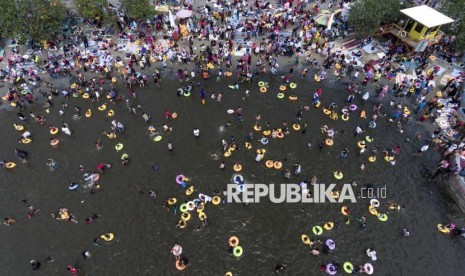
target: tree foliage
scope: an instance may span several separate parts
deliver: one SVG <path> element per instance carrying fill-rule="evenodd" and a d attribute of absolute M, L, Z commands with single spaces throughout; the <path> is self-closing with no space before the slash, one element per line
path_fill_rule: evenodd
<path fill-rule="evenodd" d="M 58 0 L 0 0 L 0 6 L 2 7 L 2 11 L 0 14 L 0 35 L 3 37 L 19 37 L 21 43 L 31 39 L 37 41 L 44 39 L 49 39 L 61 31 L 62 25 L 67 16 L 66 7 Z"/>
<path fill-rule="evenodd" d="M 399 10 L 406 8 L 406 4 L 402 3 L 398 0 L 357 0 L 351 7 L 348 20 L 349 26 L 355 30 L 356 34 L 360 36 L 367 35 L 374 35 L 380 28 L 383 25 L 396 22 L 403 17 Z"/>
<path fill-rule="evenodd" d="M 115 24 L 116 20 L 116 16 L 114 12 L 110 10 L 108 6 L 109 4 L 107 0 L 73 0 L 74 7 L 83 18 L 89 19 L 95 22 L 100 22 L 106 24 Z"/>
<path fill-rule="evenodd" d="M 124 11 L 127 15 L 128 17 L 136 19 L 143 20 L 152 17 L 155 13 L 155 9 L 150 0 L 121 0 L 121 6 Z"/>
<path fill-rule="evenodd" d="M 450 34 L 455 36 L 455 39 L 453 45 L 456 51 L 463 52 L 465 51 L 465 14 L 463 8 L 465 5 L 465 0 L 456 0 L 452 1 L 446 1 L 444 6 L 442 7 L 441 11 L 448 16 L 455 20 L 453 23 L 445 26 L 442 29 L 445 33 Z"/>

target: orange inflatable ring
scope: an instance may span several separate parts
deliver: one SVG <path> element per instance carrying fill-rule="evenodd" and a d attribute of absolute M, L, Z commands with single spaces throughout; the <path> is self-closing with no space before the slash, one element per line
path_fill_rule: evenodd
<path fill-rule="evenodd" d="M 260 87 L 260 92 L 262 93 L 266 93 L 267 92 L 267 88 L 263 86 L 264 87 Z"/>
<path fill-rule="evenodd" d="M 286 90 L 286 86 L 285 85 L 281 85 L 279 88 L 280 91 L 285 91 Z"/>
<path fill-rule="evenodd" d="M 235 247 L 239 245 L 239 239 L 235 236 L 231 236 L 229 239 L 229 244 L 231 247 Z"/>
<path fill-rule="evenodd" d="M 273 168 L 274 167 L 276 169 L 281 169 L 282 167 L 282 162 L 278 161 L 274 162 Z"/>
<path fill-rule="evenodd" d="M 233 166 L 233 170 L 236 172 L 240 172 L 242 170 L 242 166 L 238 163 L 237 163 Z"/>
<path fill-rule="evenodd" d="M 272 160 L 267 160 L 265 164 L 267 168 L 273 168 L 274 164 L 274 161 Z"/>

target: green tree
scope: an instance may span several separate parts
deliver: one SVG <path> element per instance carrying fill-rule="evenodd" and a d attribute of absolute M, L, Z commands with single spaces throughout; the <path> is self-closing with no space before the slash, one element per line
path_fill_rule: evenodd
<path fill-rule="evenodd" d="M 406 8 L 406 4 L 402 3 L 398 0 L 360 0 L 355 2 L 351 8 L 349 14 L 348 24 L 355 30 L 356 34 L 360 36 L 367 35 L 374 35 L 380 28 L 383 25 L 396 22 L 403 17 L 399 10 Z"/>
<path fill-rule="evenodd" d="M 455 39 L 453 45 L 457 52 L 465 52 L 465 13 L 463 12 L 463 8 L 465 5 L 465 0 L 455 0 L 453 1 L 447 1 L 441 10 L 443 13 L 455 20 L 453 23 L 445 26 L 441 29 L 446 33 L 455 36 Z"/>
<path fill-rule="evenodd" d="M 73 0 L 74 7 L 79 13 L 82 17 L 93 20 L 96 22 L 101 22 L 107 24 L 116 24 L 116 17 L 115 13 L 108 8 L 108 0 Z"/>
<path fill-rule="evenodd" d="M 123 10 L 127 15 L 127 16 L 131 18 L 143 20 L 151 17 L 155 14 L 155 10 L 154 5 L 153 5 L 151 0 L 121 0 L 121 6 Z"/>
<path fill-rule="evenodd" d="M 66 7 L 58 0 L 0 0 L 0 6 L 2 7 L 2 11 L 0 14 L 0 31 L 2 37 L 8 37 L 19 36 L 20 42 L 24 42 L 30 39 L 34 41 L 53 38 L 57 33 L 61 32 L 62 25 L 67 16 Z"/>

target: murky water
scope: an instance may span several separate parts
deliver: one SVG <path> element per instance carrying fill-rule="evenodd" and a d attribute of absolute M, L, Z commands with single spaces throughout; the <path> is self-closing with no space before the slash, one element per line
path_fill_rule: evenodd
<path fill-rule="evenodd" d="M 61 125 L 62 121 L 69 122 L 74 136 L 58 135 L 62 141 L 57 150 L 50 147 L 48 128 L 29 121 L 24 124 L 33 134 L 33 143 L 26 145 L 17 144 L 18 134 L 11 125 L 18 121 L 14 112 L 1 111 L 0 159 L 15 160 L 13 149 L 18 147 L 29 152 L 29 162 L 11 170 L 1 170 L 0 209 L 3 217 L 13 216 L 18 222 L 12 226 L 0 226 L 0 248 L 2 275 L 30 275 L 29 260 L 42 260 L 42 268 L 37 273 L 44 275 L 64 275 L 68 264 L 78 265 L 85 275 L 222 275 L 229 270 L 238 275 L 267 275 L 273 273 L 275 264 L 285 260 L 288 264 L 286 272 L 290 275 L 313 275 L 319 273 L 319 263 L 351 261 L 355 266 L 371 261 L 363 254 L 366 248 L 375 248 L 379 259 L 373 263 L 376 275 L 462 275 L 465 270 L 463 241 L 446 236 L 436 231 L 436 224 L 449 222 L 450 217 L 463 217 L 448 197 L 438 189 L 438 183 L 427 183 L 424 173 L 437 162 L 438 154 L 426 155 L 421 158 L 411 156 L 422 145 L 413 138 L 418 126 L 410 125 L 403 135 L 380 119 L 377 129 L 367 131 L 381 149 L 401 143 L 402 151 L 395 167 L 382 160 L 380 152 L 376 163 L 368 163 L 366 154 L 359 158 L 353 132 L 358 124 L 366 126 L 368 122 L 353 115 L 348 122 L 330 120 L 320 109 L 311 108 L 302 119 L 309 124 L 309 131 L 304 135 L 293 130 L 285 139 L 272 140 L 265 147 L 259 143 L 260 133 L 254 132 L 253 150 L 235 151 L 229 159 L 222 156 L 220 140 L 234 136 L 239 145 L 243 145 L 254 123 L 256 113 L 262 115 L 262 121 L 277 127 L 285 120 L 294 123 L 299 104 L 308 104 L 317 85 L 313 82 L 298 81 L 295 91 L 299 98 L 297 102 L 276 99 L 277 89 L 271 88 L 267 94 L 259 93 L 256 84 L 244 84 L 239 91 L 228 90 L 231 78 L 219 83 L 213 81 L 203 83 L 208 95 L 206 105 L 201 105 L 198 92 L 189 98 L 176 96 L 177 81 L 165 81 L 161 88 L 146 88 L 138 91 L 138 100 L 143 110 L 151 113 L 154 124 L 159 128 L 164 121 L 163 111 L 167 109 L 178 112 L 178 118 L 169 122 L 175 131 L 163 135 L 163 140 L 157 143 L 150 140 L 146 125 L 140 116 L 130 114 L 123 104 L 112 106 L 116 114 L 114 118 L 126 125 L 126 132 L 113 141 L 103 137 L 100 132 L 109 129 L 110 122 L 104 120 L 105 114 L 96 110 L 99 104 L 81 99 L 71 99 L 69 108 L 62 117 L 57 114 L 60 100 L 47 118 L 47 124 Z M 291 177 L 291 182 L 296 183 L 317 174 L 320 183 L 344 183 L 358 180 L 361 184 L 355 191 L 367 185 L 387 188 L 388 199 L 381 200 L 381 209 L 386 211 L 388 200 L 407 206 L 404 212 L 389 212 L 389 221 L 381 222 L 367 212 L 369 200 L 360 198 L 356 204 L 350 204 L 352 222 L 346 226 L 339 204 L 274 204 L 267 202 L 247 206 L 232 204 L 206 207 L 209 225 L 199 231 L 193 231 L 201 224 L 195 213 L 185 229 L 174 228 L 180 216 L 162 207 L 163 199 L 175 197 L 182 202 L 187 198 L 174 177 L 181 173 L 189 177 L 197 192 L 211 194 L 215 190 L 224 190 L 233 173 L 232 167 L 237 161 L 244 166 L 242 173 L 250 183 L 280 183 L 284 180 L 280 171 L 267 169 L 254 161 L 256 148 L 267 148 L 265 159 L 286 160 L 283 167 L 292 169 L 294 162 L 302 165 L 303 175 Z M 326 221 L 340 222 L 341 228 L 324 232 L 320 239 L 330 238 L 336 241 L 336 252 L 316 257 L 311 256 L 299 237 L 304 233 L 313 238 L 311 228 Z M 74 191 L 68 189 L 68 183 L 81 179 L 80 163 L 89 171 L 95 171 L 98 162 L 112 163 L 113 167 L 102 175 L 99 182 L 102 187 L 93 195 L 81 187 Z M 322 103 L 328 105 L 334 98 L 340 107 L 347 95 L 346 89 L 323 83 Z M 191 264 L 183 273 L 176 270 L 170 249 L 175 242 L 180 243 Z M 319 151 L 318 144 L 324 137 L 319 129 L 324 123 L 338 131 L 334 146 Z M 78 224 L 55 220 L 49 215 L 62 207 L 68 208 L 78 219 Z M 237 235 L 244 250 L 242 257 L 236 258 L 227 253 L 228 237 Z M 90 119 L 72 120 L 73 104 L 85 110 L 92 107 L 94 114 Z M 96 247 L 91 242 L 105 232 L 113 232 L 117 236 L 114 242 Z M 234 115 L 227 115 L 226 109 L 244 107 L 244 122 L 237 126 Z M 24 199 L 42 211 L 32 219 L 26 219 L 27 207 L 20 201 Z M 354 218 L 367 215 L 368 229 L 363 233 Z M 223 103 L 217 103 L 209 99 L 212 92 L 224 92 Z M 124 151 L 131 156 L 131 164 L 123 168 L 119 158 Z M 58 170 L 51 172 L 45 164 L 48 158 L 58 161 Z M 340 181 L 334 181 L 332 170 L 343 170 L 345 177 Z M 91 224 L 84 224 L 84 219 L 94 213 L 102 216 Z M 410 238 L 401 238 L 400 232 L 406 226 L 411 232 Z M 201 138 L 197 141 L 191 133 L 196 126 L 201 130 Z M 105 149 L 96 152 L 94 144 L 100 137 Z M 341 158 L 340 153 L 345 146 L 351 150 L 349 158 Z M 94 255 L 85 261 L 81 256 L 83 250 L 88 250 Z M 124 144 L 124 150 L 117 153 L 114 148 L 118 141 Z M 219 161 L 225 159 L 227 171 L 218 170 Z M 167 141 L 173 142 L 175 148 L 173 154 L 167 151 Z M 242 98 L 246 89 L 251 90 L 251 96 L 245 103 Z M 154 201 L 147 193 L 152 189 L 159 194 Z M 45 264 L 43 259 L 50 255 L 56 262 Z M 268 78 L 272 87 L 278 88 L 277 79 Z M 367 164 L 367 172 L 361 172 L 359 167 L 362 162 Z M 43 108 L 37 106 L 31 110 L 44 115 Z M 372 110 L 372 103 L 366 103 L 366 111 Z M 245 220 L 251 221 L 244 229 L 241 222 Z M 308 140 L 314 144 L 312 149 L 307 149 Z M 232 127 L 223 128 L 229 120 Z M 157 168 L 155 173 L 151 168 L 154 163 Z"/>

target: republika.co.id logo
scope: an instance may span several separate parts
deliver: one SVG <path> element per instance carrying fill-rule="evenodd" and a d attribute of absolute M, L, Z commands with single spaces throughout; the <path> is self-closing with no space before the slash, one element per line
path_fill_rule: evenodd
<path fill-rule="evenodd" d="M 348 203 L 346 202 L 356 203 L 356 197 L 351 184 L 343 184 L 341 189 L 337 192 L 337 196 L 335 196 L 335 192 L 336 184 L 317 184 L 311 185 L 311 190 L 308 189 L 297 184 L 243 184 L 227 184 L 227 203 L 259 203 L 262 198 L 267 198 L 273 203 Z"/>

